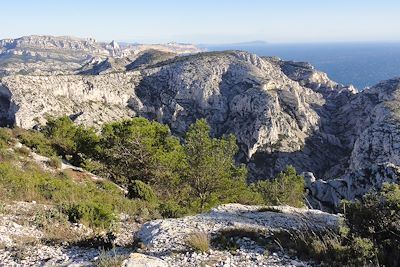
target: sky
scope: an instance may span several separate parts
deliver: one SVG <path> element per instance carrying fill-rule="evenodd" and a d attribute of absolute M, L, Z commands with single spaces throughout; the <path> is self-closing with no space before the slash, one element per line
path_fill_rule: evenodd
<path fill-rule="evenodd" d="M 233 43 L 260 40 L 272 43 L 352 42 L 400 41 L 400 0 L 394 0 L 129 0 L 0 0 L 0 39 L 13 38 L 34 34 L 47 35 L 68 35 L 80 37 L 91 37 L 101 41 L 119 41 L 149 43 L 180 42 L 202 44 Z"/>

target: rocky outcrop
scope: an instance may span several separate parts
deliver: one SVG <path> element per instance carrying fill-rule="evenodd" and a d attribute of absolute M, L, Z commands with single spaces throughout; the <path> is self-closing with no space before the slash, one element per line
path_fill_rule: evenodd
<path fill-rule="evenodd" d="M 124 74 L 112 74 L 105 76 L 89 76 L 77 75 L 55 76 L 9 76 L 2 79 L 3 88 L 12 88 L 12 93 L 8 94 L 9 108 L 5 115 L 18 126 L 26 128 L 31 128 L 45 120 L 47 116 L 77 115 L 77 122 L 92 126 L 100 125 L 106 122 L 134 116 L 135 112 L 127 106 L 136 97 L 133 93 L 133 85 L 139 78 L 138 73 L 131 72 Z"/>
<path fill-rule="evenodd" d="M 171 61 L 166 64 L 142 71 L 143 78 L 134 90 L 143 106 L 148 108 L 137 111 L 140 115 L 159 120 L 161 122 L 169 124 L 174 132 L 179 135 L 186 131 L 187 127 L 197 119 L 203 117 L 207 118 L 215 135 L 221 135 L 227 133 L 232 133 L 236 135 L 241 146 L 245 158 L 249 159 L 258 151 L 274 151 L 291 152 L 299 150 L 304 143 L 307 135 L 314 130 L 318 123 L 318 114 L 310 107 L 314 105 L 321 106 L 324 100 L 320 95 L 307 88 L 302 87 L 288 78 L 278 69 L 268 62 L 254 55 L 242 52 L 230 52 L 226 53 L 215 53 L 190 56 Z"/>
<path fill-rule="evenodd" d="M 347 130 L 341 137 L 345 145 L 352 148 L 348 161 L 348 168 L 345 174 L 338 178 L 326 181 L 318 180 L 310 185 L 312 200 L 322 201 L 325 206 L 337 207 L 341 199 L 354 199 L 359 198 L 367 192 L 371 190 L 379 190 L 384 182 L 400 183 L 400 112 L 399 108 L 400 104 L 400 79 L 392 79 L 381 83 L 356 95 L 340 108 L 338 113 L 341 112 L 340 118 L 346 118 L 343 122 Z"/>
<path fill-rule="evenodd" d="M 327 181 L 320 179 L 313 181 L 306 186 L 310 191 L 309 197 L 308 197 L 311 204 L 314 208 L 325 210 L 335 211 L 340 205 L 341 200 L 345 199 L 349 200 L 360 199 L 362 196 L 371 191 L 377 191 L 381 189 L 384 183 L 395 183 L 400 184 L 400 167 L 390 163 L 384 164 L 373 164 L 368 167 L 351 171 L 340 177 L 340 178 L 328 180 Z"/>
<path fill-rule="evenodd" d="M 237 137 L 240 149 L 238 161 L 246 163 L 250 171 L 250 181 L 270 178 L 290 164 L 300 172 L 308 172 L 307 177 L 317 177 L 309 180 L 309 187 L 313 197 L 309 202 L 320 205 L 336 207 L 340 198 L 355 198 L 372 188 L 380 189 L 381 182 L 396 181 L 388 164 L 400 165 L 399 96 L 400 78 L 383 82 L 372 88 L 357 93 L 353 86 L 344 86 L 330 80 L 326 74 L 316 70 L 309 63 L 289 62 L 274 58 L 259 57 L 253 54 L 237 51 L 203 53 L 181 56 L 165 51 L 148 50 L 125 57 L 99 57 L 81 65 L 78 75 L 10 75 L 1 79 L 0 94 L 0 108 L 3 124 L 14 124 L 28 129 L 45 122 L 47 116 L 71 115 L 80 123 L 97 127 L 105 122 L 133 116 L 142 116 L 168 124 L 174 134 L 181 136 L 196 119 L 206 118 L 211 127 L 214 137 L 232 133 Z M 125 49 L 113 43 L 105 45 L 105 49 Z M 18 47 L 3 41 L 3 46 L 8 50 Z"/>
<path fill-rule="evenodd" d="M 298 209 L 290 207 L 270 207 L 269 211 L 263 211 L 262 207 L 233 204 L 227 204 L 214 209 L 209 212 L 177 219 L 168 219 L 152 221 L 145 224 L 136 235 L 146 247 L 140 252 L 163 259 L 170 266 L 200 266 L 204 265 L 215 266 L 306 266 L 313 265 L 288 256 L 281 251 L 277 253 L 270 247 L 271 253 L 266 252 L 266 248 L 253 240 L 246 233 L 256 232 L 265 233 L 266 240 L 276 232 L 285 231 L 315 231 L 326 230 L 337 231 L 339 216 L 326 213 L 316 210 Z M 218 238 L 212 245 L 209 251 L 205 253 L 197 253 L 192 251 L 187 241 L 191 235 L 201 233 L 212 240 L 221 233 L 230 233 L 238 233 L 238 237 L 233 239 L 238 249 L 234 253 L 224 250 L 218 249 Z"/>

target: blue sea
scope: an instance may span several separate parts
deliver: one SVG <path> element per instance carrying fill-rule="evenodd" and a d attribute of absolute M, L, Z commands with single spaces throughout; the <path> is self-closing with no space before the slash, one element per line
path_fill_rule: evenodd
<path fill-rule="evenodd" d="M 309 62 L 318 69 L 327 73 L 331 79 L 343 84 L 352 84 L 360 90 L 366 87 L 372 86 L 383 80 L 400 76 L 400 43 L 361 43 L 307 44 L 279 44 L 257 43 L 248 43 L 244 44 L 222 45 L 207 45 L 206 48 L 211 51 L 228 50 L 243 50 L 255 53 L 261 56 L 276 56 L 286 60 L 302 61 Z"/>

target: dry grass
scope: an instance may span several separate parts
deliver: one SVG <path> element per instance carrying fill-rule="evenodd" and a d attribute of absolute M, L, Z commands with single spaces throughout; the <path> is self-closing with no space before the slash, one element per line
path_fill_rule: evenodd
<path fill-rule="evenodd" d="M 40 242 L 39 239 L 33 236 L 25 235 L 10 235 L 11 239 L 13 240 L 17 247 L 18 246 L 24 246 L 35 245 L 39 243 Z"/>
<path fill-rule="evenodd" d="M 126 256 L 116 254 L 115 250 L 112 250 L 112 253 L 110 254 L 103 250 L 94 264 L 95 264 L 96 267 L 118 267 L 122 266 L 122 262 L 126 259 Z"/>
<path fill-rule="evenodd" d="M 60 169 L 62 165 L 62 162 L 60 158 L 56 157 L 51 157 L 48 162 L 47 161 L 48 166 L 52 167 L 56 169 Z"/>
<path fill-rule="evenodd" d="M 36 246 L 40 243 L 39 239 L 35 237 L 26 235 L 14 235 L 9 237 L 14 241 L 14 245 L 10 248 L 6 248 L 11 252 L 12 257 L 19 260 L 23 260 L 30 256 L 32 247 Z"/>
<path fill-rule="evenodd" d="M 199 233 L 194 233 L 188 236 L 186 243 L 190 248 L 196 251 L 204 252 L 208 252 L 209 251 L 210 243 L 208 235 L 205 233 L 197 232 Z"/>
<path fill-rule="evenodd" d="M 16 148 L 16 152 L 20 154 L 25 156 L 29 156 L 31 152 L 29 148 L 22 146 L 23 147 Z"/>
<path fill-rule="evenodd" d="M 0 250 L 3 250 L 7 248 L 6 244 L 2 242 L 0 242 Z"/>
<path fill-rule="evenodd" d="M 78 243 L 87 238 L 87 235 L 84 234 L 80 231 L 75 230 L 71 228 L 69 224 L 48 224 L 43 230 L 44 233 L 44 237 L 42 238 L 42 242 L 53 244 L 73 244 Z"/>

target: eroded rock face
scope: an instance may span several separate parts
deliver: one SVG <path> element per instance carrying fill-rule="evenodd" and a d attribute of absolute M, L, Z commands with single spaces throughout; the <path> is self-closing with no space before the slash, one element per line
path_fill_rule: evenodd
<path fill-rule="evenodd" d="M 339 109 L 340 114 L 340 118 L 348 118 L 344 121 L 349 129 L 341 137 L 345 145 L 353 148 L 348 160 L 349 164 L 345 174 L 335 179 L 327 181 L 319 180 L 309 186 L 312 194 L 312 201 L 320 201 L 334 209 L 338 207 L 341 199 L 354 199 L 359 198 L 364 194 L 371 190 L 379 190 L 384 182 L 400 183 L 400 83 L 400 79 L 392 79 L 381 83 L 356 95 Z"/>
<path fill-rule="evenodd" d="M 311 105 L 321 106 L 324 101 L 321 95 L 307 88 L 302 87 L 288 78 L 277 68 L 268 62 L 254 55 L 242 52 L 216 53 L 191 56 L 177 60 L 163 66 L 147 69 L 142 72 L 144 77 L 136 88 L 135 92 L 143 106 L 148 108 L 139 111 L 139 114 L 169 124 L 174 132 L 181 134 L 198 118 L 207 118 L 215 135 L 221 135 L 227 133 L 232 133 L 236 135 L 246 158 L 250 159 L 257 151 L 274 151 L 273 145 L 278 144 L 280 151 L 290 152 L 299 150 L 304 143 L 306 136 L 315 129 L 318 123 L 318 115 L 311 107 Z"/>
<path fill-rule="evenodd" d="M 12 88 L 11 96 L 9 96 L 12 106 L 7 113 L 7 117 L 12 117 L 16 125 L 25 128 L 31 128 L 38 124 L 43 123 L 48 116 L 77 115 L 76 121 L 90 126 L 100 125 L 106 122 L 134 116 L 135 112 L 127 106 L 129 102 L 134 96 L 132 83 L 138 78 L 138 74 L 134 72 L 124 74 L 111 74 L 107 76 L 88 76 L 76 75 L 54 76 L 9 76 L 2 79 L 3 88 Z"/>
<path fill-rule="evenodd" d="M 206 118 L 212 129 L 212 135 L 234 134 L 237 138 L 240 149 L 239 161 L 247 164 L 250 171 L 250 181 L 270 178 L 290 164 L 300 172 L 308 172 L 307 177 L 311 177 L 308 186 L 312 195 L 311 202 L 320 205 L 336 207 L 340 198 L 354 199 L 372 188 L 379 188 L 384 181 L 395 181 L 396 171 L 390 171 L 400 165 L 400 113 L 399 108 L 400 78 L 383 82 L 374 87 L 358 93 L 352 86 L 344 86 L 331 81 L 326 74 L 318 71 L 306 63 L 287 62 L 276 58 L 263 58 L 249 53 L 237 51 L 202 53 L 185 56 L 176 56 L 168 52 L 151 50 L 131 57 L 95 60 L 81 67 L 85 75 L 14 75 L 1 78 L 0 105 L 2 121 L 7 118 L 18 126 L 29 128 L 45 122 L 46 116 L 74 115 L 76 122 L 98 127 L 105 122 L 132 116 L 142 116 L 168 124 L 174 134 L 181 136 L 196 119 Z M 116 48 L 116 44 L 108 46 Z"/>

